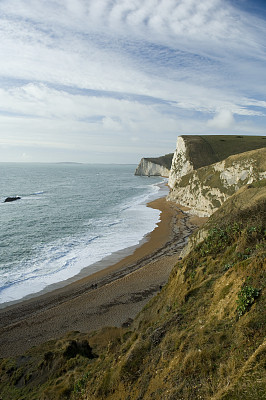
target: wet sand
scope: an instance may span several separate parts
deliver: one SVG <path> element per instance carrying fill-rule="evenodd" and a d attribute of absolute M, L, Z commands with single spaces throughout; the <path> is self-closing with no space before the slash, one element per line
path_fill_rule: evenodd
<path fill-rule="evenodd" d="M 150 233 L 142 245 L 136 248 L 133 254 L 125 256 L 122 260 L 115 262 L 116 257 L 112 256 L 103 261 L 102 267 L 109 265 L 109 267 L 88 276 L 86 268 L 75 280 L 67 285 L 0 310 L 0 357 L 4 357 L 21 354 L 33 346 L 47 341 L 51 339 L 62 337 L 65 333 L 74 330 L 84 332 L 92 331 L 107 326 L 120 326 L 133 319 L 153 295 L 157 293 L 167 281 L 172 268 L 176 263 L 187 238 L 195 228 L 206 220 L 195 217 L 190 217 L 182 211 L 182 207 L 178 207 L 175 203 L 167 202 L 165 197 L 152 202 L 148 206 L 161 210 L 160 222 L 154 231 Z"/>

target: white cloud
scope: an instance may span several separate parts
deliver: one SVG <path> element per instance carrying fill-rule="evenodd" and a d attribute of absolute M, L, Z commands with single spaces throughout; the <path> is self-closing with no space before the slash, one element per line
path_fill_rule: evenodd
<path fill-rule="evenodd" d="M 122 127 L 120 122 L 113 119 L 109 117 L 105 117 L 102 121 L 102 126 L 107 132 L 111 131 L 112 132 L 117 131 L 121 131 Z"/>
<path fill-rule="evenodd" d="M 0 122 L 5 129 L 0 131 L 0 142 L 21 145 L 48 146 L 65 149 L 80 149 L 80 143 L 89 150 L 101 141 L 107 151 L 115 144 L 119 147 L 131 146 L 131 152 L 140 145 L 149 146 L 153 143 L 160 151 L 175 142 L 177 134 L 187 133 L 232 132 L 245 128 L 240 119 L 249 118 L 255 132 L 261 132 L 262 120 L 265 116 L 266 103 L 263 99 L 266 91 L 265 74 L 266 54 L 263 39 L 266 33 L 266 22 L 241 10 L 236 11 L 229 3 L 221 0 L 133 0 L 38 0 L 1 0 L 0 7 Z M 260 122 L 256 130 L 256 117 Z M 236 125 L 233 116 L 238 116 Z M 217 113 L 212 119 L 208 116 Z"/>
<path fill-rule="evenodd" d="M 207 122 L 207 123 L 209 127 L 220 129 L 227 129 L 232 128 L 235 123 L 234 117 L 231 111 L 229 110 L 223 109 L 225 110 L 221 110 L 214 116 L 215 117 Z"/>

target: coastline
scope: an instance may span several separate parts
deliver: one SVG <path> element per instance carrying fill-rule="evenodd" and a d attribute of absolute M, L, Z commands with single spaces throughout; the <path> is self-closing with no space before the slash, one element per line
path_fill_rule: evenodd
<path fill-rule="evenodd" d="M 148 185 L 149 189 L 148 193 L 129 198 L 125 203 L 121 200 L 120 206 L 111 206 L 111 211 L 100 201 L 98 214 L 88 219 L 87 210 L 83 209 L 85 219 L 75 218 L 76 214 L 71 212 L 69 226 L 76 220 L 76 231 L 64 233 L 64 213 L 62 223 L 63 229 L 54 221 L 52 215 L 48 219 L 57 225 L 55 229 L 44 227 L 50 229 L 54 236 L 53 242 L 44 243 L 40 233 L 43 229 L 39 229 L 35 244 L 30 240 L 25 243 L 16 240 L 15 234 L 13 240 L 17 247 L 8 246 L 3 238 L 4 252 L 3 259 L 1 259 L 1 267 L 10 264 L 11 278 L 6 274 L 1 282 L 0 299 L 0 310 L 14 304 L 18 304 L 32 298 L 65 286 L 84 277 L 92 274 L 110 266 L 132 253 L 146 241 L 150 232 L 155 229 L 160 219 L 160 210 L 148 208 L 146 203 L 165 196 L 170 192 L 165 180 L 156 182 L 146 179 L 152 183 Z M 17 229 L 20 233 L 24 232 L 24 221 L 19 221 L 22 230 Z M 32 245 L 32 255 L 27 255 Z M 136 223 L 140 214 L 140 224 Z M 83 233 L 79 234 L 79 228 Z M 22 252 L 25 245 L 25 253 Z M 39 248 L 39 252 L 33 252 Z M 26 232 L 29 228 L 25 226 Z M 13 269 L 18 272 L 13 273 Z"/>
<path fill-rule="evenodd" d="M 33 346 L 64 335 L 68 331 L 77 330 L 85 332 L 92 331 L 107 326 L 120 326 L 135 317 L 152 296 L 159 291 L 161 286 L 165 284 L 172 269 L 177 261 L 186 239 L 194 228 L 201 224 L 202 219 L 184 214 L 181 207 L 172 202 L 167 202 L 165 198 L 160 198 L 151 202 L 147 206 L 159 209 L 161 213 L 158 225 L 132 253 L 128 254 L 129 249 L 125 249 L 124 253 L 125 257 L 117 261 L 117 254 L 101 261 L 105 263 L 102 269 L 86 277 L 86 269 L 71 282 L 64 282 L 64 286 L 9 306 L 0 310 L 0 357 L 4 357 L 21 354 Z M 119 252 L 120 259 L 123 254 Z"/>

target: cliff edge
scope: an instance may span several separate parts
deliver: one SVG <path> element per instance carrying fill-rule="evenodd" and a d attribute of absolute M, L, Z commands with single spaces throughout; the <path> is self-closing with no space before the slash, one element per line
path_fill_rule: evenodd
<path fill-rule="evenodd" d="M 251 136 L 217 135 L 204 135 L 200 136 L 192 135 L 183 135 L 178 137 L 176 148 L 173 158 L 169 178 L 169 185 L 172 189 L 178 183 L 183 176 L 202 167 L 216 163 L 221 161 L 232 155 L 238 154 L 252 150 L 255 150 L 266 146 L 266 136 Z"/>
<path fill-rule="evenodd" d="M 209 165 L 190 172 L 180 178 L 175 184 L 168 196 L 168 200 L 173 201 L 190 208 L 190 213 L 203 217 L 208 217 L 214 213 L 228 198 L 244 185 L 266 178 L 266 148 L 247 152 L 231 156 L 220 162 Z"/>
<path fill-rule="evenodd" d="M 158 176 L 169 177 L 169 175 L 172 163 L 173 153 L 171 153 L 160 157 L 154 158 L 142 158 L 137 168 L 136 167 L 135 175 L 140 176 Z"/>

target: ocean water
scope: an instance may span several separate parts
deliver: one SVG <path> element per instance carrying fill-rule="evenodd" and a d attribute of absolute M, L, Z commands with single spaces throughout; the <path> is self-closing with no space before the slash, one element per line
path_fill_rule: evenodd
<path fill-rule="evenodd" d="M 159 220 L 160 211 L 146 207 L 146 203 L 167 193 L 164 179 L 160 177 L 140 177 L 134 176 L 135 165 L 109 165 L 0 163 L 0 305 L 5 305 L 9 302 L 20 300 L 26 296 L 37 293 L 55 283 L 60 282 L 75 276 L 85 267 L 91 266 L 91 273 L 95 272 L 95 263 L 115 252 L 138 244 L 144 236 L 155 228 Z M 20 196 L 21 200 L 8 203 L 3 203 L 7 196 Z"/>

